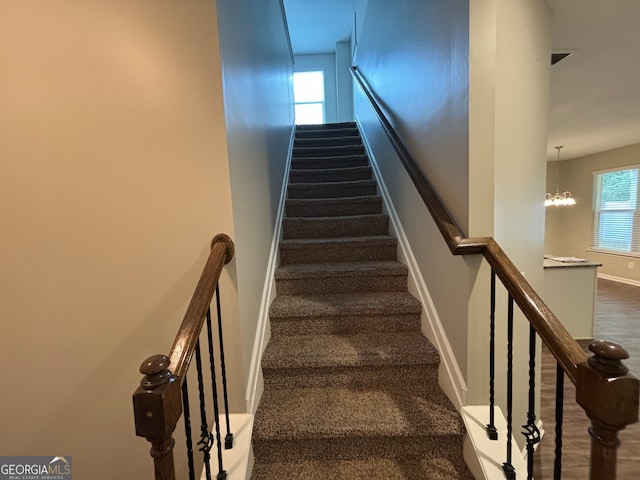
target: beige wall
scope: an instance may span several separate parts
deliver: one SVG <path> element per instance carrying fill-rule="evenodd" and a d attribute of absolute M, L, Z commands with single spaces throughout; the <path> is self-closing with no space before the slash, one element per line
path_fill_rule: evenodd
<path fill-rule="evenodd" d="M 0 17 L 0 153 L 0 317 L 3 323 L 1 411 L 3 415 L 0 451 L 3 455 L 71 455 L 78 479 L 150 478 L 152 469 L 148 443 L 134 435 L 131 395 L 140 379 L 138 364 L 150 354 L 168 351 L 208 252 L 211 236 L 225 231 L 237 241 L 238 255 L 246 254 L 250 234 L 261 242 L 272 233 L 273 225 L 260 222 L 250 231 L 232 211 L 232 189 L 247 190 L 244 175 L 229 171 L 228 156 L 236 157 L 232 139 L 227 150 L 215 2 L 196 0 L 185 5 L 165 0 L 61 1 L 53 2 L 5 2 Z M 258 289 L 244 276 L 255 272 L 262 287 L 264 264 L 252 269 L 233 261 L 223 275 L 222 287 L 226 324 L 238 323 L 238 296 Z M 240 331 L 234 329 L 228 336 L 232 403 L 244 409 Z M 273 219 L 275 193 L 261 190 L 248 200 L 259 219 L 262 212 Z M 282 105 L 277 121 L 263 120 L 282 132 L 269 151 L 282 152 L 286 129 Z M 269 169 L 270 189 L 281 175 L 282 162 L 252 170 L 259 176 Z M 276 75 L 265 75 L 277 85 L 283 85 L 280 66 Z M 259 110 L 255 117 L 266 118 L 272 114 Z"/>
<path fill-rule="evenodd" d="M 584 258 L 602 264 L 599 273 L 640 283 L 640 260 L 636 257 L 589 252 L 592 236 L 593 172 L 640 164 L 640 144 L 625 147 L 559 162 L 549 162 L 547 172 L 547 192 L 555 193 L 556 186 L 556 178 L 558 178 L 561 191 L 570 191 L 577 202 L 576 207 L 548 207 L 546 211 L 545 248 L 547 253 Z M 628 269 L 628 262 L 634 262 L 634 269 Z"/>

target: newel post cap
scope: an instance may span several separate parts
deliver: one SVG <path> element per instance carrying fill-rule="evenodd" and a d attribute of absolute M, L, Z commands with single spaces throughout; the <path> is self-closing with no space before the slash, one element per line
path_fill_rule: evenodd
<path fill-rule="evenodd" d="M 576 401 L 582 406 L 589 417 L 609 426 L 621 428 L 638 421 L 638 414 L 640 391 L 640 381 L 632 375 L 628 374 L 628 369 L 621 361 L 629 357 L 628 352 L 621 346 L 613 342 L 597 340 L 589 344 L 589 350 L 594 353 L 587 361 L 578 365 L 578 379 L 576 387 Z"/>
<path fill-rule="evenodd" d="M 169 369 L 170 359 L 165 355 L 158 354 L 147 358 L 140 366 L 140 373 L 144 375 L 138 388 L 134 393 L 133 397 L 134 415 L 137 436 L 146 437 L 150 441 L 164 441 L 170 437 L 182 412 L 181 395 L 181 384 Z"/>
<path fill-rule="evenodd" d="M 169 382 L 171 378 L 171 373 L 168 369 L 171 360 L 165 355 L 159 354 L 147 358 L 141 365 L 139 370 L 144 376 L 139 384 L 146 390 L 152 390 Z"/>
<path fill-rule="evenodd" d="M 629 370 L 621 361 L 629 358 L 628 352 L 620 345 L 614 342 L 603 340 L 595 340 L 589 344 L 588 349 L 595 354 L 588 359 L 590 365 L 601 373 L 609 377 L 614 377 L 626 375 Z"/>

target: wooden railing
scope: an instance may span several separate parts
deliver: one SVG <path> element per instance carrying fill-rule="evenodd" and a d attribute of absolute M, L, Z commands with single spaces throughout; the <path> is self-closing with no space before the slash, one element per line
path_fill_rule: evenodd
<path fill-rule="evenodd" d="M 150 442 L 156 480 L 175 480 L 175 472 L 173 451 L 174 443 L 173 435 L 184 408 L 185 427 L 187 435 L 187 449 L 190 477 L 194 478 L 193 446 L 191 442 L 191 426 L 188 401 L 187 374 L 195 352 L 197 363 L 202 425 L 199 444 L 208 478 L 212 478 L 209 468 L 209 452 L 214 442 L 213 434 L 208 428 L 204 406 L 204 392 L 199 337 L 206 321 L 207 327 L 212 380 L 216 441 L 218 448 L 218 479 L 226 479 L 226 473 L 222 468 L 215 371 L 213 363 L 213 350 L 210 306 L 215 293 L 217 301 L 219 337 L 223 382 L 226 387 L 218 286 L 218 282 L 224 265 L 233 259 L 235 245 L 227 235 L 219 234 L 212 240 L 210 254 L 168 355 L 154 355 L 146 359 L 140 367 L 140 373 L 144 375 L 133 396 L 133 400 L 136 434 L 145 438 Z M 225 439 L 225 448 L 232 448 L 233 437 L 229 430 L 227 415 L 227 435 Z M 224 395 L 226 404 L 226 388 Z"/>
<path fill-rule="evenodd" d="M 406 148 L 376 100 L 374 93 L 357 67 L 352 67 L 352 75 L 368 100 L 389 140 L 429 211 L 443 238 L 453 255 L 481 254 L 487 261 L 508 292 L 510 297 L 518 306 L 576 388 L 576 401 L 584 409 L 592 424 L 589 430 L 591 441 L 590 480 L 612 480 L 616 479 L 617 449 L 620 444 L 617 433 L 627 426 L 638 421 L 640 386 L 638 379 L 631 375 L 621 361 L 628 357 L 627 351 L 615 343 L 601 341 L 593 342 L 589 347 L 594 355 L 589 358 L 493 238 L 466 238 L 434 189 Z M 506 468 L 505 473 L 508 478 L 513 478 Z"/>

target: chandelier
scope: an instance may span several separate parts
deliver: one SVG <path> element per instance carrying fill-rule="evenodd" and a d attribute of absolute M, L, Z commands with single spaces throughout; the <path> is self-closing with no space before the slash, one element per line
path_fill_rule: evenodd
<path fill-rule="evenodd" d="M 556 167 L 556 190 L 555 194 L 546 193 L 545 198 L 545 207 L 554 206 L 556 207 L 561 206 L 569 206 L 576 205 L 576 201 L 572 196 L 570 192 L 566 191 L 562 193 L 559 192 L 558 172 L 559 168 L 559 163 Z M 557 161 L 560 162 L 560 149 L 564 147 L 562 146 L 553 147 L 557 150 Z"/>

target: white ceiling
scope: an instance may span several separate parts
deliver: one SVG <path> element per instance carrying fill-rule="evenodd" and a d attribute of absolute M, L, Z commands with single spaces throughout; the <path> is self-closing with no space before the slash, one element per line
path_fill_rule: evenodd
<path fill-rule="evenodd" d="M 551 70 L 551 87 L 549 117 L 548 159 L 556 159 L 555 145 L 563 145 L 562 160 L 633 144 L 640 143 L 640 0 L 547 0 L 551 11 L 553 52 L 572 52 L 571 56 L 553 66 Z M 335 42 L 349 39 L 357 0 L 284 0 L 294 54 L 323 53 L 335 51 Z"/>

